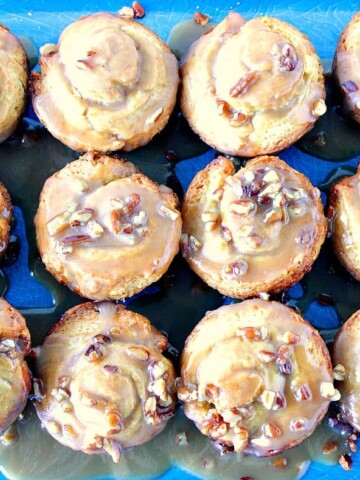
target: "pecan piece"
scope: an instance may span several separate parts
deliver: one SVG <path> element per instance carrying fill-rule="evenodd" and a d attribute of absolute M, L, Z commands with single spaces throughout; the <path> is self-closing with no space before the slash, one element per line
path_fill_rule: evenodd
<path fill-rule="evenodd" d="M 128 214 L 129 213 L 139 204 L 141 199 L 140 195 L 139 195 L 135 193 L 131 194 L 125 199 L 126 203 L 126 205 L 123 209 L 124 214 Z"/>
<path fill-rule="evenodd" d="M 305 384 L 298 387 L 294 390 L 294 395 L 297 401 L 306 401 L 311 400 L 312 396 L 312 393 L 308 385 Z"/>
<path fill-rule="evenodd" d="M 253 71 L 254 72 L 248 72 L 244 77 L 240 78 L 236 84 L 230 89 L 230 96 L 235 97 L 239 97 L 250 85 L 254 83 L 257 77 L 257 72 Z"/>
<path fill-rule="evenodd" d="M 74 235 L 65 237 L 62 242 L 64 246 L 65 245 L 71 245 L 75 244 L 88 242 L 91 241 L 91 237 L 88 235 L 83 235 L 79 234 L 81 235 Z"/>
<path fill-rule="evenodd" d="M 352 93 L 358 91 L 358 87 L 356 83 L 351 80 L 349 80 L 340 85 L 344 91 L 348 93 Z"/>
<path fill-rule="evenodd" d="M 195 22 L 196 23 L 203 27 L 209 22 L 210 18 L 210 16 L 206 14 L 204 14 L 200 12 L 195 12 L 193 17 Z"/>
<path fill-rule="evenodd" d="M 340 456 L 339 461 L 340 466 L 346 471 L 350 471 L 353 463 L 351 458 L 348 454 L 344 454 Z"/>
<path fill-rule="evenodd" d="M 143 7 L 136 1 L 135 0 L 132 4 L 132 6 L 134 13 L 134 18 L 139 18 L 139 19 L 144 17 L 145 15 L 145 11 Z"/>
<path fill-rule="evenodd" d="M 118 15 L 121 17 L 126 18 L 134 18 L 134 12 L 133 8 L 125 6 L 118 11 Z"/>
<path fill-rule="evenodd" d="M 265 436 L 269 438 L 278 438 L 280 435 L 281 437 L 281 431 L 275 424 L 271 423 L 265 423 L 267 424 L 263 424 L 262 429 Z"/>
<path fill-rule="evenodd" d="M 297 58 L 295 49 L 292 45 L 286 44 L 283 48 L 282 53 L 279 58 L 279 61 L 280 69 L 286 71 L 292 71 L 296 68 L 297 62 Z"/>
<path fill-rule="evenodd" d="M 248 268 L 248 265 L 246 261 L 241 259 L 234 262 L 232 262 L 226 265 L 224 269 L 225 274 L 230 275 L 236 277 L 244 276 L 247 272 Z"/>
<path fill-rule="evenodd" d="M 345 380 L 346 376 L 346 372 L 345 368 L 342 364 L 338 364 L 334 367 L 333 372 L 333 378 L 336 380 L 341 381 Z"/>

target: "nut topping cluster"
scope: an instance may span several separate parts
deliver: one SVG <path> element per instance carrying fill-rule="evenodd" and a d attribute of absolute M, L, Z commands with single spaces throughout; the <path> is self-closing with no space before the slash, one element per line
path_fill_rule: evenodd
<path fill-rule="evenodd" d="M 325 238 L 327 224 L 322 209 L 319 190 L 313 187 L 305 177 L 291 168 L 278 158 L 264 156 L 252 160 L 235 174 L 232 162 L 224 157 L 218 157 L 194 178 L 186 194 L 183 210 L 183 234 L 181 240 L 182 253 L 192 267 L 208 284 L 222 293 L 236 298 L 246 298 L 258 295 L 262 292 L 277 292 L 301 279 L 304 274 L 315 259 Z"/>
<path fill-rule="evenodd" d="M 86 207 L 78 209 L 78 205 L 74 202 L 71 202 L 63 213 L 58 215 L 47 223 L 48 234 L 53 237 L 66 231 L 66 235 L 59 242 L 58 252 L 66 254 L 72 253 L 76 245 L 84 243 L 93 242 L 107 233 L 116 237 L 123 245 L 133 245 L 148 235 L 149 231 L 148 224 L 148 217 L 146 213 L 142 208 L 142 200 L 140 194 L 134 193 L 122 198 L 118 197 L 110 199 L 109 212 L 102 220 L 97 217 L 95 208 Z M 170 218 L 178 214 L 164 205 L 160 206 Z"/>
<path fill-rule="evenodd" d="M 82 304 L 69 311 L 45 340 L 39 352 L 39 371 L 41 391 L 34 399 L 38 414 L 45 427 L 60 442 L 76 450 L 81 450 L 89 454 L 108 453 L 117 463 L 124 449 L 146 442 L 163 429 L 167 421 L 174 413 L 175 400 L 174 383 L 174 371 L 171 363 L 160 353 L 166 346 L 166 339 L 143 317 L 110 302 Z M 69 322 L 69 327 L 77 329 L 76 342 L 64 332 L 64 323 Z M 77 322 L 85 322 L 81 330 Z"/>
<path fill-rule="evenodd" d="M 241 303 L 230 305 L 209 313 L 197 326 L 186 342 L 181 361 L 181 378 L 178 382 L 177 396 L 184 404 L 185 414 L 194 422 L 201 432 L 223 446 L 231 447 L 237 452 L 243 451 L 260 456 L 272 455 L 298 444 L 312 432 L 320 418 L 324 415 L 330 402 L 340 399 L 340 393 L 334 388 L 329 355 L 321 338 L 314 328 L 295 313 L 281 304 L 262 300 L 248 300 Z"/>

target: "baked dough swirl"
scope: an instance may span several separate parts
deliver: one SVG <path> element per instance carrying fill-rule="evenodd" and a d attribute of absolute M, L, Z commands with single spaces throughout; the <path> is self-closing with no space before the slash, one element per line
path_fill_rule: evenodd
<path fill-rule="evenodd" d="M 42 259 L 46 267 L 59 282 L 67 284 L 70 289 L 83 296 L 94 300 L 121 299 L 133 295 L 159 279 L 167 269 L 179 249 L 179 242 L 181 234 L 181 216 L 177 208 L 177 198 L 173 191 L 165 186 L 160 186 L 136 170 L 134 164 L 106 156 L 88 153 L 76 161 L 70 163 L 46 181 L 40 196 L 39 206 L 35 219 L 37 242 Z"/>
<path fill-rule="evenodd" d="M 24 50 L 19 40 L 11 33 L 7 27 L 0 25 L 0 126 L 0 143 L 7 139 L 13 132 L 17 126 L 25 107 L 25 105 L 28 77 L 28 61 Z"/>
<path fill-rule="evenodd" d="M 360 12 L 357 12 L 346 27 L 340 36 L 335 54 L 333 65 L 333 73 L 343 93 L 345 109 L 357 122 L 360 122 L 360 59 Z"/>
<path fill-rule="evenodd" d="M 339 393 L 333 386 L 330 356 L 325 344 L 317 331 L 291 309 L 279 303 L 255 299 L 222 307 L 206 315 L 195 328 L 188 338 L 181 359 L 181 385 L 178 389 L 179 399 L 183 401 L 186 416 L 193 420 L 202 433 L 231 450 L 262 456 L 274 455 L 297 445 L 310 435 L 327 411 L 330 400 L 339 399 Z"/>
<path fill-rule="evenodd" d="M 237 298 L 246 298 L 257 295 L 262 292 L 278 292 L 297 282 L 309 271 L 318 254 L 326 235 L 327 223 L 323 211 L 319 190 L 313 187 L 308 179 L 278 158 L 263 156 L 250 161 L 236 173 L 232 162 L 224 157 L 218 157 L 195 176 L 185 196 L 182 209 L 183 217 L 182 253 L 189 263 L 190 267 L 208 284 L 222 293 Z"/>
<path fill-rule="evenodd" d="M 348 422 L 358 431 L 360 431 L 360 396 L 359 363 L 360 327 L 360 310 L 358 310 L 343 324 L 334 341 L 333 352 L 334 378 L 339 381 L 338 385 L 341 395 L 340 408 L 344 418 Z"/>
<path fill-rule="evenodd" d="M 359 234 L 360 222 L 360 216 L 359 212 L 360 204 L 360 166 L 357 172 L 354 176 L 346 177 L 332 185 L 330 190 L 328 216 L 332 226 L 332 243 L 335 253 L 342 264 L 354 277 L 356 280 L 360 281 L 360 238 Z"/>
<path fill-rule="evenodd" d="M 40 120 L 54 136 L 73 149 L 79 151 L 95 150 L 102 152 L 120 150 L 131 150 L 149 142 L 155 134 L 161 131 L 166 124 L 175 104 L 178 82 L 178 71 L 177 60 L 168 47 L 154 32 L 136 21 L 108 13 L 98 13 L 80 19 L 67 27 L 60 36 L 58 45 L 46 45 L 42 48 L 40 61 L 41 73 L 34 72 L 32 76 L 32 91 L 34 108 Z"/>
<path fill-rule="evenodd" d="M 144 443 L 163 430 L 174 409 L 174 372 L 172 364 L 161 353 L 167 345 L 167 339 L 142 316 L 110 302 L 96 303 L 89 302 L 70 309 L 45 337 L 38 353 L 36 367 L 41 382 L 43 398 L 35 402 L 36 409 L 42 423 L 53 437 L 61 443 L 75 450 L 80 450 L 88 454 L 108 453 L 115 462 L 119 462 L 121 453 L 124 449 Z"/>
<path fill-rule="evenodd" d="M 30 380 L 30 373 L 26 362 L 24 358 L 30 350 L 30 334 L 26 326 L 25 320 L 21 314 L 7 303 L 4 299 L 0 298 L 0 401 L 0 433 L 7 428 L 13 423 L 24 408 L 26 404 L 31 385 Z"/>
<path fill-rule="evenodd" d="M 236 12 L 231 13 L 211 31 L 205 34 L 193 44 L 182 67 L 182 83 L 181 106 L 184 114 L 193 130 L 208 144 L 221 152 L 242 156 L 253 156 L 280 151 L 295 142 L 310 129 L 318 117 L 326 112 L 324 82 L 320 60 L 308 38 L 292 26 L 275 18 L 261 17 L 246 21 Z"/>

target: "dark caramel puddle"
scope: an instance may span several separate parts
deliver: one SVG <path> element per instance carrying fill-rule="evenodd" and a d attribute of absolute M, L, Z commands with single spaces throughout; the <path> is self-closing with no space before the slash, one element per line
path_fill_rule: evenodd
<path fill-rule="evenodd" d="M 350 118 L 343 112 L 342 105 L 342 97 L 338 87 L 335 83 L 334 79 L 328 74 L 326 77 L 326 86 L 327 98 L 326 96 L 327 111 L 325 115 L 319 118 L 312 130 L 296 143 L 297 147 L 306 153 L 324 159 L 331 161 L 341 161 L 353 158 L 360 155 L 360 125 Z"/>
<path fill-rule="evenodd" d="M 113 464 L 110 458 L 86 455 L 61 446 L 42 429 L 33 408 L 29 405 L 22 420 L 17 422 L 19 436 L 10 446 L 0 446 L 0 462 L 3 472 L 14 480 L 83 479 L 98 477 L 135 478 L 155 478 L 174 464 L 203 478 L 237 480 L 241 477 L 251 476 L 253 480 L 262 480 L 270 478 L 293 479 L 302 476 L 313 459 L 329 464 L 336 464 L 340 454 L 345 451 L 345 437 L 329 429 L 326 419 L 312 436 L 299 447 L 277 457 L 261 459 L 234 454 L 222 456 L 214 450 L 209 441 L 179 412 L 162 434 L 147 444 L 125 453 L 119 465 Z M 48 308 L 29 307 L 20 309 L 25 316 L 32 336 L 33 346 L 37 346 L 45 334 L 67 309 L 86 300 L 75 295 L 55 281 L 44 269 L 36 248 L 33 221 L 41 188 L 48 177 L 79 156 L 53 138 L 44 128 L 35 126 L 32 121 L 24 121 L 16 135 L 0 146 L 0 178 L 9 190 L 14 204 L 20 208 L 24 217 L 29 248 L 29 268 L 37 280 L 49 289 L 53 297 L 53 305 Z M 204 284 L 187 266 L 179 255 L 162 279 L 128 302 L 129 308 L 148 316 L 154 324 L 169 336 L 170 345 L 167 354 L 176 361 L 187 336 L 207 310 L 217 309 L 225 301 L 222 296 Z M 177 109 L 165 130 L 147 146 L 122 156 L 135 163 L 149 177 L 174 189 L 181 199 L 183 193 L 181 184 L 175 174 L 176 162 L 197 157 L 210 150 L 190 129 Z M 329 305 L 336 309 L 341 323 L 359 308 L 360 283 L 355 282 L 336 261 L 328 240 L 311 272 L 301 281 L 303 292 L 295 297 L 289 291 L 276 298 L 306 312 L 313 301 Z M 299 148 L 314 156 L 340 162 L 360 153 L 360 127 L 344 117 L 339 106 L 339 98 L 332 81 L 328 78 L 329 100 L 329 111 L 306 137 L 298 143 Z M 188 41 L 177 44 L 190 31 L 194 30 L 192 21 L 179 25 L 169 42 L 180 58 L 188 47 Z M 326 192 L 332 183 L 343 176 L 352 174 L 353 170 L 340 166 L 332 171 L 319 187 Z M 2 260 L 2 266 L 15 263 L 20 245 L 15 235 L 7 253 Z M 323 455 L 324 445 L 331 441 L 338 445 L 329 455 Z M 332 340 L 335 329 L 321 329 L 321 333 L 328 342 Z M 7 286 L 6 276 L 0 271 L 0 293 L 5 291 Z M 175 442 L 185 436 L 188 440 L 182 445 Z M 193 39 L 204 30 L 198 25 Z M 235 164 L 238 168 L 243 160 L 234 158 Z M 286 468 L 279 468 L 283 463 L 286 458 Z"/>

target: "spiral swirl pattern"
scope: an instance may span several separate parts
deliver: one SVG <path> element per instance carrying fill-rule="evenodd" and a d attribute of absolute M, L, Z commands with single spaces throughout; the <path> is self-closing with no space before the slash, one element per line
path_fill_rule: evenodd
<path fill-rule="evenodd" d="M 223 307 L 207 314 L 188 337 L 181 359 L 181 374 L 182 384 L 178 389 L 179 398 L 184 401 L 185 414 L 193 420 L 202 433 L 224 446 L 239 452 L 243 451 L 260 456 L 273 455 L 298 444 L 312 432 L 325 413 L 331 399 L 337 399 L 338 392 L 333 387 L 330 357 L 325 345 L 317 331 L 292 310 L 278 303 L 261 300 L 249 300 L 241 303 Z"/>
<path fill-rule="evenodd" d="M 0 143 L 7 139 L 13 132 L 18 124 L 25 107 L 28 78 L 28 61 L 24 50 L 19 40 L 4 26 L 0 24 L 0 103 L 1 107 L 0 112 Z"/>
<path fill-rule="evenodd" d="M 193 44 L 182 67 L 182 83 L 181 106 L 184 114 L 191 126 L 205 142 L 222 152 L 243 156 L 253 156 L 280 151 L 293 143 L 308 131 L 319 116 L 326 112 L 324 83 L 321 64 L 312 45 L 306 36 L 290 25 L 275 18 L 261 17 L 246 22 L 236 11 L 231 13 L 209 33 L 209 31 Z"/>
<path fill-rule="evenodd" d="M 156 34 L 138 22 L 107 13 L 99 13 L 80 19 L 66 28 L 61 35 L 58 45 L 46 45 L 42 47 L 40 60 L 41 74 L 33 73 L 32 80 L 33 104 L 38 116 L 54 136 L 73 149 L 80 151 L 94 150 L 104 152 L 122 149 L 131 150 L 147 143 L 164 127 L 174 106 L 178 84 L 178 70 L 176 58 Z"/>
<path fill-rule="evenodd" d="M 69 310 L 43 341 L 37 360 L 37 372 L 43 386 L 43 398 L 36 402 L 36 409 L 41 420 L 49 432 L 61 443 L 75 450 L 81 450 L 88 454 L 107 453 L 118 463 L 123 449 L 144 443 L 163 430 L 168 419 L 173 415 L 174 403 L 174 371 L 172 365 L 161 353 L 167 344 L 167 339 L 155 329 L 145 317 L 126 310 L 123 306 L 105 302 L 96 304 L 86 303 Z"/>

